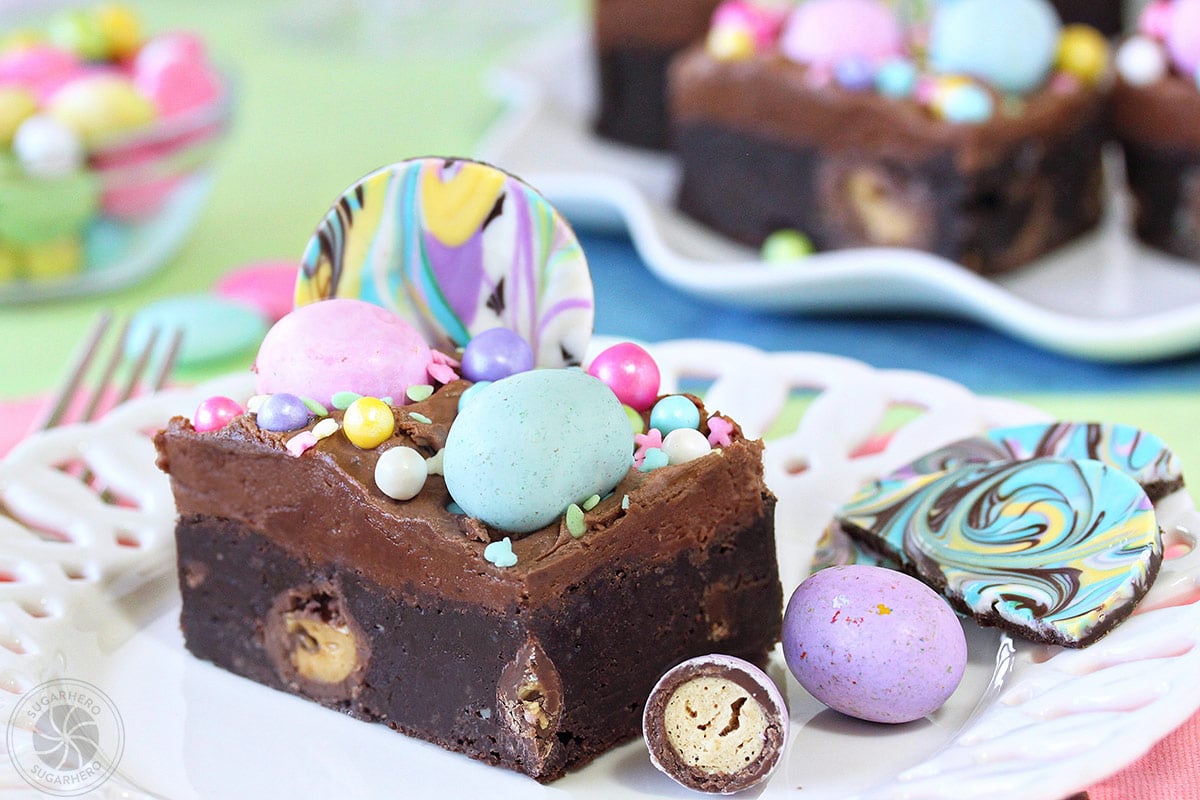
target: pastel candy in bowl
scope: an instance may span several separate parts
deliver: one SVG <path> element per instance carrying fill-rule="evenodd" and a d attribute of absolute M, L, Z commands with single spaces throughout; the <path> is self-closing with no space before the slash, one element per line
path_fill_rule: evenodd
<path fill-rule="evenodd" d="M 594 312 L 592 286 L 585 259 L 575 235 L 563 217 L 529 185 L 493 166 L 469 160 L 428 157 L 405 161 L 379 169 L 361 179 L 333 205 L 307 246 L 296 290 L 297 306 L 333 297 L 358 298 L 387 308 L 414 325 L 431 345 L 447 351 L 466 345 L 474 335 L 493 328 L 511 329 L 532 346 L 537 367 L 580 365 L 590 337 Z"/>
<path fill-rule="evenodd" d="M 6 220 L 0 233 L 0 301 L 16 302 L 112 289 L 138 279 L 163 266 L 185 239 L 207 199 L 212 158 L 231 114 L 232 98 L 227 79 L 211 64 L 200 39 L 184 33 L 145 36 L 136 14 L 118 5 L 62 11 L 26 33 L 5 32 L 0 49 L 0 211 Z"/>

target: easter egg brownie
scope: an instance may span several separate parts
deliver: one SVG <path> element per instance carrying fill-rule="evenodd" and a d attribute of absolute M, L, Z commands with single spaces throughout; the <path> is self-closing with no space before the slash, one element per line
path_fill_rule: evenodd
<path fill-rule="evenodd" d="M 762 444 L 690 395 L 657 396 L 659 374 L 652 360 L 617 351 L 590 374 L 577 368 L 591 331 L 591 288 L 582 254 L 564 221 L 531 188 L 497 169 L 462 160 L 422 159 L 381 169 L 350 189 L 321 224 L 304 258 L 296 308 L 269 333 L 257 360 L 260 396 L 205 400 L 192 418 L 176 417 L 156 438 L 159 466 L 169 474 L 178 513 L 176 534 L 183 631 L 188 651 L 233 673 L 547 782 L 641 732 L 643 706 L 658 676 L 684 660 L 718 651 L 761 664 L 779 638 L 783 607 L 774 540 L 774 497 L 763 483 Z M 517 333 L 537 359 L 533 370 L 509 336 L 483 337 L 497 328 Z M 640 409 L 622 403 L 632 386 Z M 636 375 L 604 366 L 633 363 Z M 651 429 L 653 418 L 677 430 Z M 679 433 L 687 442 L 666 446 Z"/>
<path fill-rule="evenodd" d="M 883 0 L 814 0 L 792 5 L 759 0 L 728 0 L 716 10 L 708 37 L 683 51 L 671 64 L 668 87 L 671 139 L 682 171 L 676 203 L 685 214 L 729 237 L 759 247 L 781 231 L 799 232 L 819 250 L 869 246 L 904 247 L 930 251 L 984 275 L 1013 270 L 1096 227 L 1101 211 L 1101 148 L 1105 138 L 1103 115 L 1111 73 L 1106 39 L 1095 29 L 1063 25 L 1048 0 L 958 0 L 952 3 L 894 3 Z"/>

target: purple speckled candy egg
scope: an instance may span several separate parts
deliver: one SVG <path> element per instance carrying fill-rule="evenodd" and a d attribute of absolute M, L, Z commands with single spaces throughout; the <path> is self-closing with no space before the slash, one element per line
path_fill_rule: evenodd
<path fill-rule="evenodd" d="M 430 349 L 416 329 L 395 314 L 378 306 L 353 298 L 334 298 L 298 307 L 274 324 L 263 340 L 255 364 L 257 373 L 256 392 L 260 394 L 287 392 L 311 398 L 326 406 L 332 405 L 333 394 L 349 391 L 365 396 L 403 398 L 408 387 L 429 383 L 428 369 L 433 360 Z"/>
<path fill-rule="evenodd" d="M 967 648 L 962 625 L 950 606 L 938 595 L 916 579 L 890 569 L 865 565 L 831 566 L 812 575 L 797 588 L 788 602 L 783 625 L 783 650 L 789 669 L 807 691 L 831 708 L 854 717 L 875 722 L 898 723 L 916 720 L 936 710 L 949 698 L 961 681 L 967 660 Z"/>

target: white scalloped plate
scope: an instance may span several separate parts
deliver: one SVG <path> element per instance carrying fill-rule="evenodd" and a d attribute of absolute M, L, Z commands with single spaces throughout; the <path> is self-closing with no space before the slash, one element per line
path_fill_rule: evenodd
<path fill-rule="evenodd" d="M 757 252 L 719 235 L 674 210 L 677 167 L 668 155 L 615 144 L 596 137 L 590 128 L 595 102 L 593 66 L 587 35 L 575 26 L 549 36 L 540 48 L 522 49 L 516 59 L 492 76 L 494 91 L 506 104 L 506 112 L 478 149 L 479 157 L 510 170 L 538 188 L 580 229 L 627 229 L 641 258 L 658 278 L 682 291 L 714 302 L 754 308 L 821 313 L 848 311 L 918 312 L 965 317 L 1047 350 L 1098 361 L 1137 362 L 1173 356 L 1200 350 L 1200 266 L 1144 249 L 1127 233 L 1128 199 L 1123 192 L 1114 193 L 1108 220 L 1099 232 L 1015 272 L 989 281 L 939 256 L 903 248 L 861 248 L 819 253 L 795 265 L 764 265 Z"/>
<path fill-rule="evenodd" d="M 173 501 L 146 434 L 211 394 L 247 396 L 251 376 L 239 375 L 197 388 L 170 390 L 129 402 L 98 423 L 57 429 L 26 440 L 0 463 L 0 499 L 24 524 L 0 516 L 0 702 L 7 720 L 22 692 L 51 677 L 68 677 L 96 684 L 113 699 L 124 720 L 126 743 L 119 774 L 94 795 L 129 800 L 152 798 L 379 796 L 401 789 L 406 796 L 571 797 L 693 796 L 653 770 L 640 741 L 625 745 L 548 787 L 234 677 L 186 655 L 177 626 L 178 599 L 173 570 Z M 965 681 L 946 705 L 928 718 L 902 726 L 874 726 L 825 710 L 791 679 L 777 653 L 769 670 L 787 695 L 794 729 L 784 765 L 760 793 L 763 798 L 798 795 L 810 800 L 990 797 L 1002 800 L 1059 800 L 1131 762 L 1200 707 L 1200 648 L 1195 647 L 1200 625 L 1200 557 L 1191 546 L 1200 518 L 1185 491 L 1160 503 L 1160 522 L 1187 553 L 1166 561 L 1155 585 L 1135 616 L 1086 651 L 1064 651 L 1013 643 L 996 633 L 966 624 L 971 655 Z M 993 426 L 1045 419 L 1042 413 L 1017 403 L 974 395 L 956 383 L 918 372 L 877 370 L 847 358 L 809 353 L 766 353 L 743 345 L 696 340 L 651 345 L 668 389 L 707 380 L 706 403 L 739 419 L 752 436 L 771 431 L 765 462 L 768 482 L 779 497 L 777 528 L 785 593 L 798 583 L 832 512 L 861 483 L 937 446 Z M 55 467 L 80 461 L 124 503 L 116 506 Z M 20 791 L 22 784 L 9 761 L 0 761 L 0 786 Z"/>

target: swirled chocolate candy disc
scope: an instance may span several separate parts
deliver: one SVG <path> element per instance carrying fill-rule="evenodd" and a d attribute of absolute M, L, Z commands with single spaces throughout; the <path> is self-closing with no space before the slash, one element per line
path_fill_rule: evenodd
<path fill-rule="evenodd" d="M 859 543 L 882 554 L 942 593 L 952 605 L 986 625 L 995 625 L 1032 641 L 1078 648 L 1092 643 L 1130 614 L 1151 584 L 1162 560 L 1162 540 L 1150 499 L 1136 481 L 1120 470 L 1098 460 L 1037 459 L 986 464 L 968 463 L 923 475 L 891 476 L 864 486 L 836 515 L 840 528 Z"/>
<path fill-rule="evenodd" d="M 962 439 L 925 455 L 893 473 L 897 477 L 938 472 L 960 464 L 1027 460 L 1042 457 L 1098 460 L 1115 467 L 1138 481 L 1152 501 L 1156 501 L 1182 487 L 1184 482 L 1180 464 L 1172 450 L 1157 436 L 1134 426 L 1124 424 L 1055 422 L 995 428 L 981 435 Z"/>
<path fill-rule="evenodd" d="M 535 189 L 496 167 L 470 160 L 428 157 L 399 162 L 370 173 L 348 189 L 329 211 L 306 247 L 294 297 L 297 306 L 332 297 L 353 297 L 389 308 L 415 326 L 431 345 L 446 351 L 465 346 L 473 335 L 498 326 L 514 330 L 531 345 L 537 367 L 557 367 L 580 364 L 591 335 L 594 313 L 592 284 L 583 252 L 567 221 Z"/>

